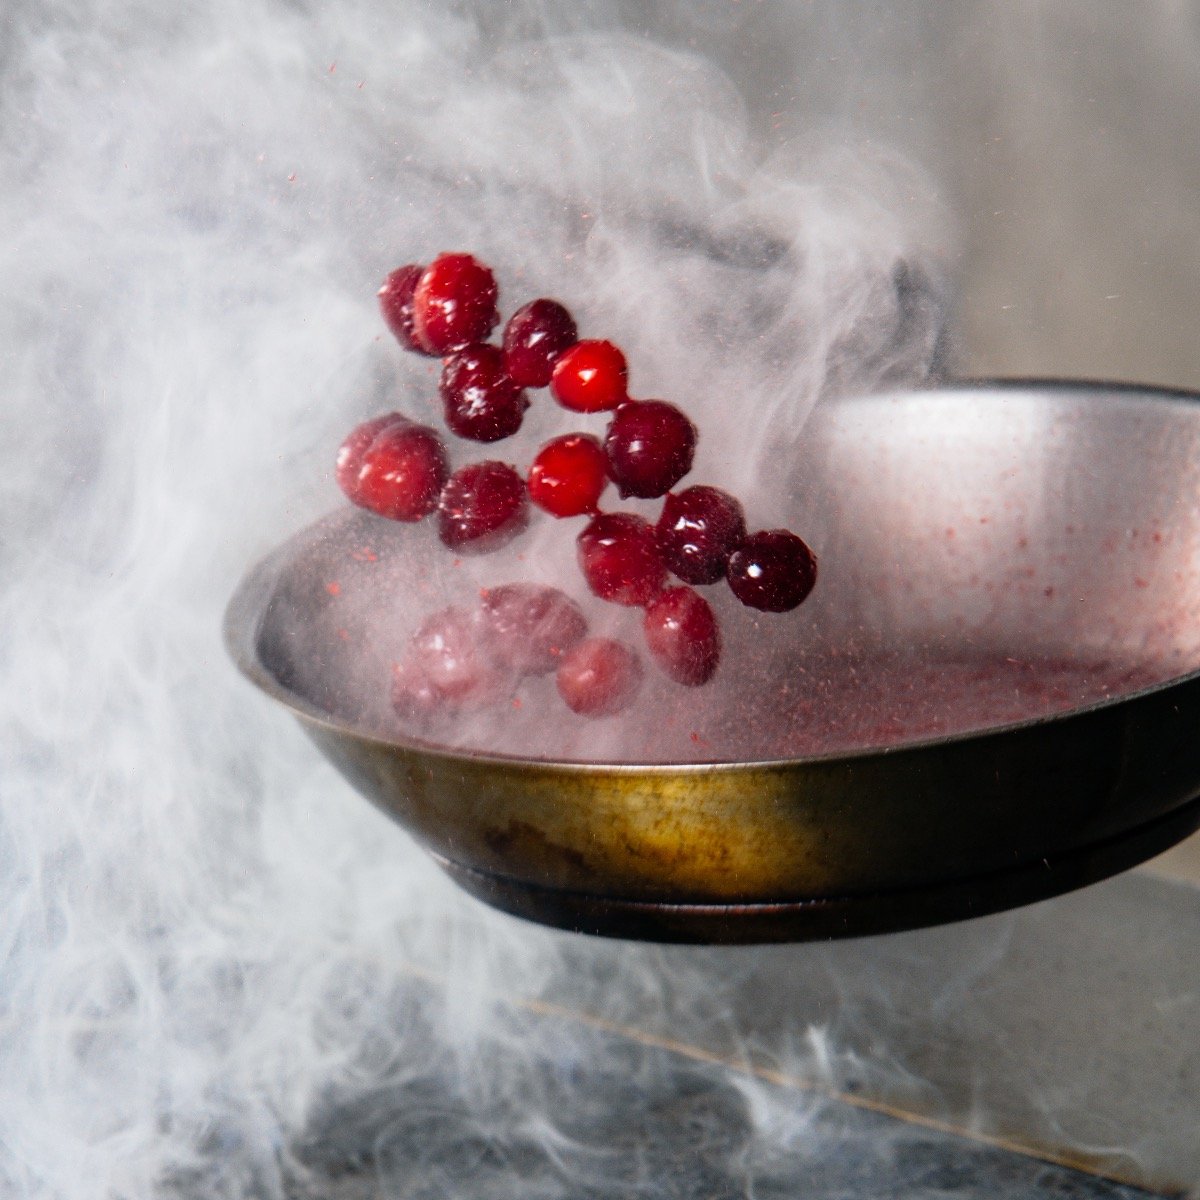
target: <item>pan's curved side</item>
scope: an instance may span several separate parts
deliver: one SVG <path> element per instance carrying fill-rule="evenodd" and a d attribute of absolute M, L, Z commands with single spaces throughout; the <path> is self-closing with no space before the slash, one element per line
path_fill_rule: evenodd
<path fill-rule="evenodd" d="M 471 868 L 436 855 L 435 860 L 460 887 L 490 906 L 532 922 L 596 936 L 677 944 L 732 945 L 821 941 L 898 932 L 980 917 L 1043 900 L 1085 887 L 1145 862 L 1200 829 L 1200 799 L 1116 837 L 1029 864 L 963 880 L 914 888 L 759 904 L 694 904 L 639 902 L 591 894 L 548 889 Z"/>
<path fill-rule="evenodd" d="M 654 905 L 678 913 L 706 906 L 792 906 L 797 932 L 811 926 L 830 937 L 827 921 L 812 914 L 837 912 L 844 933 L 944 920 L 1036 899 L 1126 868 L 1191 832 L 1200 782 L 1200 679 L 1112 705 L 1036 725 L 885 753 L 817 761 L 696 767 L 591 768 L 449 756 L 357 737 L 303 717 L 304 727 L 323 752 L 360 791 L 407 829 L 459 879 L 497 895 L 525 888 L 566 909 Z"/>

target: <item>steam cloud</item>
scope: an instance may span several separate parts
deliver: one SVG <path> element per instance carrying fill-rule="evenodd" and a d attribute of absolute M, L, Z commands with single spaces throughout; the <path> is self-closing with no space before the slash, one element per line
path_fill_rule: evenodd
<path fill-rule="evenodd" d="M 470 249 L 497 267 L 505 298 L 556 295 L 593 331 L 627 347 L 638 393 L 680 400 L 705 430 L 695 476 L 748 493 L 763 454 L 785 453 L 819 395 L 922 376 L 936 360 L 940 283 L 927 255 L 923 181 L 905 164 L 813 144 L 762 160 L 733 85 L 701 57 L 598 27 L 581 5 L 554 41 L 539 5 L 506 14 L 427 4 L 308 6 L 256 0 L 195 6 L 19 2 L 7 6 L 0 49 L 3 406 L 0 784 L 0 1005 L 0 1191 L 25 1197 L 146 1197 L 166 1190 L 229 1197 L 322 1187 L 302 1149 L 329 1114 L 447 1077 L 485 1115 L 524 1089 L 528 1030 L 495 1018 L 497 996 L 546 994 L 563 984 L 566 939 L 500 918 L 459 897 L 415 849 L 317 762 L 297 730 L 236 679 L 219 645 L 219 612 L 247 562 L 340 501 L 331 482 L 332 450 L 351 423 L 388 406 L 429 415 L 433 377 L 385 339 L 370 297 L 388 268 L 447 249 Z M 649 950 L 595 959 L 620 975 L 620 1000 L 601 977 L 586 985 L 611 1016 L 657 1003 L 657 971 L 685 981 L 691 960 Z M 604 1162 L 554 1123 L 554 1096 L 536 1097 L 525 1127 L 531 1143 L 600 1171 Z M 752 397 L 764 408 L 757 441 L 734 456 L 721 432 Z M 446 981 L 442 1000 L 413 1008 L 411 984 L 433 965 Z M 738 972 L 732 958 L 720 986 L 703 976 L 715 1006 Z M 547 414 L 532 422 L 531 440 L 554 431 Z M 584 1056 L 586 1038 L 555 1049 Z"/>

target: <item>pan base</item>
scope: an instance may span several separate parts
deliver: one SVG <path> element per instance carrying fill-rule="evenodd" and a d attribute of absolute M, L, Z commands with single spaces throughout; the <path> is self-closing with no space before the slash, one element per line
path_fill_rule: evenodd
<path fill-rule="evenodd" d="M 1000 872 L 916 888 L 768 903 L 655 903 L 547 888 L 470 867 L 436 855 L 432 857 L 462 889 L 498 910 L 545 925 L 591 935 L 661 943 L 696 944 L 743 944 L 821 941 L 902 931 L 980 917 L 1056 896 L 1106 879 L 1156 856 L 1200 828 L 1200 799 L 1195 799 L 1161 817 L 1103 842 Z"/>

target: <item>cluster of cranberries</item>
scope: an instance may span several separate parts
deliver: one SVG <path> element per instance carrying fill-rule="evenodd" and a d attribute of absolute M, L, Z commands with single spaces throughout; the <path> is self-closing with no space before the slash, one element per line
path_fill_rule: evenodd
<path fill-rule="evenodd" d="M 400 717 L 420 723 L 485 709 L 511 695 L 520 678 L 555 673 L 559 692 L 572 710 L 594 718 L 618 712 L 628 704 L 642 682 L 639 658 L 624 644 L 607 638 L 587 637 L 588 623 L 578 605 L 559 589 L 539 585 L 515 583 L 483 591 L 474 612 L 452 605 L 429 616 L 411 637 L 404 657 L 393 668 L 391 701 Z"/>
<path fill-rule="evenodd" d="M 660 668 L 678 683 L 696 687 L 711 679 L 720 658 L 720 634 L 713 610 L 694 587 L 668 585 L 668 572 L 689 586 L 725 581 L 743 604 L 763 611 L 786 612 L 803 602 L 816 582 L 816 559 L 802 539 L 785 529 L 748 533 L 740 503 L 721 489 L 702 485 L 671 491 L 691 469 L 698 431 L 682 411 L 666 401 L 630 399 L 625 355 L 609 340 L 579 340 L 571 314 L 555 300 L 537 299 L 513 313 L 497 346 L 486 340 L 499 321 L 493 272 L 468 254 L 443 254 L 427 266 L 406 265 L 390 273 L 379 293 L 382 317 L 405 349 L 444 359 L 439 388 L 447 427 L 461 438 L 485 444 L 516 433 L 530 404 L 525 389 L 547 387 L 559 405 L 578 414 L 612 413 L 604 439 L 579 431 L 552 439 L 540 448 L 524 479 L 513 466 L 497 460 L 478 461 L 451 473 L 442 439 L 435 430 L 392 412 L 353 429 L 337 455 L 337 480 L 351 502 L 395 521 L 418 521 L 435 512 L 441 542 L 460 553 L 485 553 L 506 544 L 526 527 L 530 502 L 555 517 L 589 517 L 577 540 L 579 566 L 592 593 L 620 605 L 642 608 L 645 645 Z M 454 607 L 434 615 L 413 635 L 407 659 L 395 668 L 393 703 L 402 717 L 487 700 L 521 675 L 557 672 L 558 690 L 572 710 L 597 717 L 619 711 L 631 700 L 642 678 L 638 656 L 620 641 L 586 637 L 587 624 L 577 606 L 558 590 L 513 584 L 488 593 L 474 615 Z M 656 524 L 632 513 L 600 511 L 600 498 L 611 481 L 621 497 L 666 498 Z M 512 662 L 517 644 L 529 648 L 529 662 Z"/>

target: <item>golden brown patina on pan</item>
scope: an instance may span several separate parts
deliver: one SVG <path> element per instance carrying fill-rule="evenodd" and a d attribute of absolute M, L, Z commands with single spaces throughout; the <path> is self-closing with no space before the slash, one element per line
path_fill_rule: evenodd
<path fill-rule="evenodd" d="M 627 765 L 523 760 L 372 736 L 331 715 L 286 685 L 289 665 L 262 654 L 263 619 L 296 553 L 289 545 L 251 572 L 231 603 L 225 627 L 229 648 L 243 672 L 296 714 L 313 740 L 357 788 L 401 823 L 462 885 L 494 905 L 543 922 L 617 936 L 720 942 L 802 939 L 887 931 L 977 915 L 1079 887 L 1156 853 L 1200 825 L 1200 675 L 1195 673 L 1069 714 L 892 749 L 772 762 Z M 835 539 L 873 510 L 850 581 L 878 596 L 886 573 L 864 581 L 864 566 L 887 545 L 919 546 L 925 525 L 944 526 L 947 511 L 971 511 L 972 456 L 1044 456 L 1023 469 L 1039 486 L 1024 497 L 1020 520 L 1065 585 L 1090 588 L 1088 625 L 1067 608 L 1053 620 L 1032 607 L 1006 633 L 1062 652 L 1101 637 L 1184 661 L 1200 641 L 1200 478 L 1200 408 L 1188 396 L 1103 386 L 1022 384 L 875 398 L 838 406 L 814 429 L 815 461 L 830 464 L 829 490 L 841 502 Z M 1061 535 L 1034 528 L 1039 518 L 1073 530 L 1075 521 L 1098 524 L 1084 548 L 1105 544 L 1102 522 L 1127 541 L 1132 521 L 1155 526 L 1153 585 L 1110 589 L 1094 563 L 1071 563 Z M 904 603 L 872 615 L 898 639 L 915 636 L 906 622 L 940 620 L 937 598 L 948 590 L 933 549 L 904 579 Z M 861 494 L 867 486 L 901 488 L 885 505 Z M 1124 540 L 1113 551 L 1120 570 L 1150 570 L 1124 558 Z M 970 638 L 990 637 L 985 612 Z M 1195 631 L 1178 624 L 1188 610 L 1198 612 Z M 855 476 L 855 454 L 868 460 Z M 843 535 L 838 554 L 853 552 Z"/>

